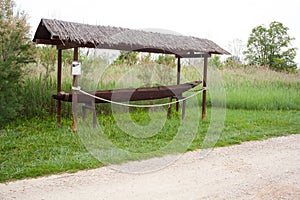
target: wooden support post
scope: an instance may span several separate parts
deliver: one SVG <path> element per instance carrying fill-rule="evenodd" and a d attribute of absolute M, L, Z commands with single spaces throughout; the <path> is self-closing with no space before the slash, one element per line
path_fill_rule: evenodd
<path fill-rule="evenodd" d="M 202 120 L 205 120 L 206 118 L 206 97 L 207 93 L 206 89 L 207 85 L 207 71 L 208 59 L 208 55 L 205 55 L 204 57 L 204 61 L 203 76 L 203 89 L 202 104 Z"/>
<path fill-rule="evenodd" d="M 86 105 L 83 105 L 82 108 L 82 118 L 83 122 L 86 122 L 86 109 L 87 109 Z"/>
<path fill-rule="evenodd" d="M 73 91 L 72 98 L 72 113 L 73 119 L 72 128 L 75 133 L 77 130 L 77 92 L 75 91 Z M 78 87 L 78 77 L 77 75 L 73 75 L 73 85 L 74 87 Z M 72 60 L 77 61 L 78 61 L 78 47 L 75 47 L 74 50 L 74 59 Z"/>
<path fill-rule="evenodd" d="M 180 57 L 178 57 L 177 60 L 177 85 L 181 84 L 180 83 L 180 76 L 181 66 Z M 179 102 L 177 102 L 176 105 L 176 112 L 178 112 L 179 108 Z"/>
<path fill-rule="evenodd" d="M 186 104 L 186 100 L 183 100 L 182 107 L 182 120 L 184 120 L 185 116 Z"/>
<path fill-rule="evenodd" d="M 97 117 L 96 112 L 96 108 L 94 104 L 92 104 L 92 105 L 94 109 L 92 110 L 93 114 L 93 128 L 96 128 L 97 124 Z"/>
<path fill-rule="evenodd" d="M 171 104 L 168 105 L 167 118 L 171 118 L 171 112 L 172 104 Z M 170 104 L 172 102 L 173 97 L 170 97 L 169 100 Z"/>
<path fill-rule="evenodd" d="M 96 128 L 97 124 L 96 108 L 95 107 L 94 102 L 91 102 L 91 104 L 86 104 L 82 106 L 82 116 L 83 122 L 86 122 L 86 110 L 88 109 L 92 111 L 93 115 L 93 127 Z"/>
<path fill-rule="evenodd" d="M 57 73 L 57 93 L 61 92 L 61 82 L 62 77 L 61 73 L 62 69 L 62 50 L 60 49 L 58 49 L 58 62 L 57 66 L 58 64 Z M 61 102 L 59 99 L 57 102 L 57 124 L 60 128 L 61 124 Z"/>

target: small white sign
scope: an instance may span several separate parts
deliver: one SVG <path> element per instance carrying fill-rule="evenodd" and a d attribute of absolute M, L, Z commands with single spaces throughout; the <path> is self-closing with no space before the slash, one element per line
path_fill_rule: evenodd
<path fill-rule="evenodd" d="M 77 61 L 73 61 L 72 64 L 72 75 L 81 75 L 81 63 Z"/>

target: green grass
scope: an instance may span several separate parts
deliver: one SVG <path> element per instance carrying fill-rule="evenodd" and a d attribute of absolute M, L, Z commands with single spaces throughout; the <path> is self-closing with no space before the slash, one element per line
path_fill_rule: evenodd
<path fill-rule="evenodd" d="M 70 128 L 70 123 L 66 124 L 60 129 L 56 127 L 55 119 L 52 118 L 42 120 L 38 119 L 33 119 L 26 121 L 21 120 L 12 124 L 1 130 L 0 135 L 0 182 L 9 180 L 20 179 L 28 177 L 35 177 L 43 175 L 64 172 L 72 172 L 81 169 L 94 168 L 92 167 L 101 166 L 98 161 L 93 158 L 85 149 L 78 136 Z"/>
<path fill-rule="evenodd" d="M 226 104 L 227 108 L 235 109 L 258 110 L 300 110 L 300 72 L 294 74 L 290 73 L 278 72 L 270 70 L 264 67 L 248 67 L 242 68 L 234 68 L 219 70 L 209 69 L 208 78 L 208 93 L 218 83 L 217 87 L 222 86 L 224 87 L 226 94 Z M 189 66 L 187 67 L 183 67 L 182 72 L 183 76 L 188 78 L 190 80 L 195 80 L 202 77 L 201 73 L 202 69 L 195 70 L 195 69 Z M 211 106 L 211 100 L 209 96 L 206 103 Z M 218 103 L 218 97 L 214 99 L 215 103 Z"/>
<path fill-rule="evenodd" d="M 70 131 L 70 120 L 64 120 L 62 129 L 57 128 L 53 117 L 46 120 L 34 119 L 26 121 L 19 121 L 8 126 L 0 132 L 0 182 L 39 176 L 56 173 L 69 172 L 74 172 L 78 170 L 98 167 L 104 165 L 98 161 L 88 152 L 77 134 Z M 300 111 L 262 111 L 236 110 L 228 109 L 226 115 L 225 126 L 220 138 L 215 146 L 222 146 L 238 144 L 244 141 L 263 139 L 276 136 L 300 133 Z M 180 120 L 180 118 L 175 115 L 167 121 L 162 130 L 157 134 L 151 137 L 139 138 L 126 134 L 119 128 L 112 118 L 112 116 L 103 116 L 99 116 L 99 121 L 104 130 L 104 134 L 111 140 L 114 145 L 121 149 L 125 149 L 140 154 L 133 154 L 137 157 L 118 157 L 117 162 L 123 162 L 127 160 L 140 159 L 156 156 L 161 156 L 160 152 L 156 151 L 172 141 L 177 133 Z M 203 140 L 209 124 L 209 120 L 200 123 L 197 133 L 192 143 L 188 149 L 193 150 L 201 148 Z M 176 146 L 163 153 L 170 153 L 181 152 L 181 148 Z"/>
<path fill-rule="evenodd" d="M 257 68 L 241 68 L 235 69 L 225 70 L 220 73 L 222 73 L 225 84 L 226 93 L 227 97 L 226 102 L 227 108 L 239 109 L 256 110 L 300 110 L 300 73 L 296 74 L 289 74 L 272 71 L 265 68 Z"/>
<path fill-rule="evenodd" d="M 264 111 L 258 110 L 254 111 L 250 110 L 246 110 L 226 109 L 226 116 L 225 125 L 221 135 L 216 145 L 217 147 L 222 146 L 226 146 L 236 144 L 240 144 L 241 142 L 253 140 L 259 140 L 277 136 L 283 136 L 291 134 L 300 134 L 300 111 Z M 201 136 L 205 133 L 205 129 L 202 130 L 203 134 L 198 134 L 189 150 L 197 149 L 202 146 L 200 146 L 203 139 Z"/>

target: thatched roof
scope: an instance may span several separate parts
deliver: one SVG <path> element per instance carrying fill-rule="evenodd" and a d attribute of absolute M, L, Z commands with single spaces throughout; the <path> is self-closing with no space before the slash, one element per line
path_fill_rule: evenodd
<path fill-rule="evenodd" d="M 92 25 L 56 20 L 46 19 L 42 19 L 36 31 L 33 41 L 40 44 L 49 44 L 56 45 L 60 48 L 65 48 L 82 47 L 95 48 L 110 49 L 145 52 L 168 53 L 175 54 L 182 57 L 198 57 L 204 54 L 229 54 L 229 53 L 210 40 L 197 38 L 197 37 L 168 34 L 156 33 L 117 27 Z"/>

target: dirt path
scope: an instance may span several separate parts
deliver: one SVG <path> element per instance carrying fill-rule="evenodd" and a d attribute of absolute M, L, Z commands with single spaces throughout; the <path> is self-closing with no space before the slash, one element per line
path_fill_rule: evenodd
<path fill-rule="evenodd" d="M 273 138 L 263 141 L 246 142 L 241 145 L 214 149 L 205 159 L 199 159 L 199 152 L 195 151 L 184 154 L 177 162 L 166 168 L 156 172 L 136 175 L 117 172 L 107 167 L 87 171 L 83 171 L 73 174 L 66 174 L 56 175 L 35 179 L 23 180 L 0 185 L 0 199 L 20 199 L 24 200 L 59 199 L 131 199 L 153 199 L 157 200 L 174 199 L 188 199 L 192 200 L 205 199 L 300 199 L 300 134 L 286 137 Z"/>

